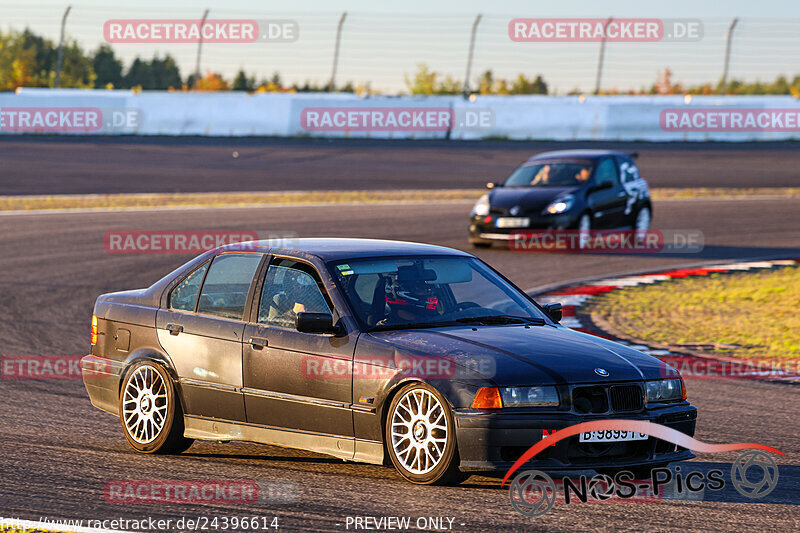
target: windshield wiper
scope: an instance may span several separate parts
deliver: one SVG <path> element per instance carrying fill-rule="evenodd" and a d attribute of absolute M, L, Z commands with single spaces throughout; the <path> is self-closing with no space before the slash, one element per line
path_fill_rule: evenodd
<path fill-rule="evenodd" d="M 368 329 L 369 332 L 376 331 L 395 330 L 416 329 L 442 327 L 451 326 L 455 323 L 451 321 L 440 321 L 436 322 L 427 322 L 409 323 L 393 324 L 377 325 Z"/>
<path fill-rule="evenodd" d="M 469 317 L 456 319 L 457 322 L 462 323 L 479 323 L 489 325 L 514 324 L 524 324 L 545 325 L 546 321 L 542 318 L 526 317 L 507 315 L 486 315 L 488 316 Z"/>

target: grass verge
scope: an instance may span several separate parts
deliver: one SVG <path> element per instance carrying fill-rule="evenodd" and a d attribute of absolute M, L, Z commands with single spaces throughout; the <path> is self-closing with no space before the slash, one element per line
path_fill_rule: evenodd
<path fill-rule="evenodd" d="M 122 209 L 263 206 L 280 206 L 309 204 L 400 203 L 463 201 L 475 200 L 486 190 L 478 189 L 434 189 L 430 190 L 340 191 L 308 191 L 193 193 L 109 194 L 69 195 L 0 196 L 0 211 L 54 210 L 77 209 Z M 704 199 L 747 199 L 767 196 L 771 197 L 800 198 L 800 188 L 756 188 L 748 189 L 726 188 L 665 188 L 651 190 L 653 201 L 668 200 Z"/>
<path fill-rule="evenodd" d="M 800 307 L 800 267 L 785 267 L 773 270 L 681 278 L 650 285 L 642 285 L 613 291 L 591 299 L 584 310 L 598 313 L 615 328 L 628 335 L 646 342 L 671 345 L 678 344 L 714 344 L 731 346 L 721 351 L 726 355 L 749 360 L 774 359 L 786 360 L 800 358 L 800 316 L 797 312 Z"/>

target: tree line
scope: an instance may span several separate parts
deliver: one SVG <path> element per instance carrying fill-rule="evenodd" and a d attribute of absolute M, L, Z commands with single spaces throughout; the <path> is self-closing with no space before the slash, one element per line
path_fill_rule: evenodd
<path fill-rule="evenodd" d="M 334 89 L 330 84 L 309 82 L 285 84 L 277 72 L 268 77 L 258 80 L 241 69 L 231 81 L 225 79 L 221 74 L 209 71 L 196 80 L 194 72 L 183 77 L 175 59 L 168 54 L 162 58 L 142 59 L 137 56 L 126 69 L 109 45 L 103 44 L 93 51 L 85 51 L 73 40 L 64 44 L 60 88 L 94 88 L 148 90 L 176 90 L 278 92 L 329 92 Z M 12 91 L 20 87 L 55 87 L 58 47 L 50 40 L 37 35 L 27 29 L 23 31 L 0 32 L 0 90 Z M 404 76 L 407 92 L 416 95 L 438 94 L 453 95 L 466 92 L 490 95 L 552 94 L 551 88 L 541 75 L 528 77 L 522 73 L 511 79 L 497 78 L 489 69 L 465 87 L 463 81 L 430 69 L 425 63 L 419 63 L 415 74 Z M 800 98 L 800 74 L 790 81 L 783 75 L 770 82 L 747 82 L 735 79 L 725 82 L 685 85 L 672 80 L 672 71 L 665 69 L 650 87 L 635 89 L 606 89 L 599 94 L 680 94 L 793 95 Z M 366 94 L 376 93 L 368 83 L 357 84 L 346 82 L 335 87 L 336 91 Z M 576 88 L 566 94 L 582 94 Z"/>

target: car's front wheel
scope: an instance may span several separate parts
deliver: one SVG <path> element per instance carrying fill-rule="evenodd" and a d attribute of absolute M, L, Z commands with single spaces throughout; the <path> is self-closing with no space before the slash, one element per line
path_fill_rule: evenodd
<path fill-rule="evenodd" d="M 455 435 L 455 427 L 453 415 L 446 400 L 435 388 L 423 383 L 412 383 L 402 388 L 395 396 L 390 405 L 387 415 L 385 431 L 385 440 L 391 461 L 400 474 L 408 481 L 418 484 L 437 484 L 458 483 L 467 477 L 458 469 L 459 459 Z"/>
<path fill-rule="evenodd" d="M 140 453 L 179 453 L 191 446 L 193 440 L 183 437 L 183 414 L 170 377 L 161 365 L 148 361 L 140 361 L 131 366 L 125 374 L 120 392 L 119 409 L 121 421 L 126 438 L 131 446 Z"/>
<path fill-rule="evenodd" d="M 583 250 L 587 248 L 590 242 L 592 226 L 590 213 L 583 213 L 579 218 L 577 224 L 579 242 L 578 243 L 579 249 Z"/>

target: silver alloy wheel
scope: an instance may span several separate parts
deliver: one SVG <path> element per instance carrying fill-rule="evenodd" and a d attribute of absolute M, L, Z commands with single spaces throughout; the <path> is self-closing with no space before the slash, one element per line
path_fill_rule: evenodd
<path fill-rule="evenodd" d="M 155 440 L 162 433 L 167 417 L 169 405 L 166 385 L 160 373 L 153 367 L 149 365 L 142 365 L 134 370 L 127 380 L 122 404 L 123 420 L 126 430 L 132 439 L 141 444 L 146 444 Z"/>
<path fill-rule="evenodd" d="M 579 239 L 579 248 L 584 249 L 588 246 L 590 237 L 591 223 L 591 219 L 589 214 L 583 214 L 580 218 L 578 223 Z"/>
<path fill-rule="evenodd" d="M 635 225 L 635 229 L 638 231 L 645 231 L 649 230 L 650 224 L 650 209 L 644 206 L 638 213 L 636 218 Z"/>
<path fill-rule="evenodd" d="M 437 467 L 441 461 L 446 448 L 448 435 L 448 421 L 444 408 L 435 395 L 425 389 L 419 388 L 408 391 L 400 400 L 391 416 L 391 438 L 394 455 L 406 470 L 414 474 L 425 474 Z"/>

